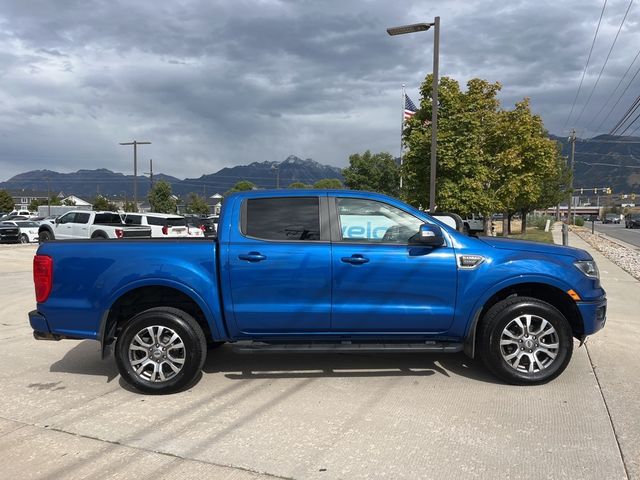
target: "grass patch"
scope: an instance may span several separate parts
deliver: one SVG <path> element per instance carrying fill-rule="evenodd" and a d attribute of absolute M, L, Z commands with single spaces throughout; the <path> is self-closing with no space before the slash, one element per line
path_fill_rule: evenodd
<path fill-rule="evenodd" d="M 541 230 L 536 227 L 530 227 L 524 235 L 518 234 L 514 235 L 510 235 L 509 238 L 533 241 L 554 244 L 553 237 L 551 231 L 547 232 Z"/>

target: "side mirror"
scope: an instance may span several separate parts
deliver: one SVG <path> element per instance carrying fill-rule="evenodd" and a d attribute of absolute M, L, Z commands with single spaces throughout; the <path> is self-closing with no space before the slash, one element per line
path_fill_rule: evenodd
<path fill-rule="evenodd" d="M 54 220 L 55 224 L 59 224 L 60 222 L 60 217 L 56 217 Z"/>
<path fill-rule="evenodd" d="M 444 245 L 444 238 L 442 232 L 442 230 L 439 226 L 425 223 L 420 226 L 419 231 L 417 237 L 417 242 L 423 245 L 435 247 L 439 247 Z"/>

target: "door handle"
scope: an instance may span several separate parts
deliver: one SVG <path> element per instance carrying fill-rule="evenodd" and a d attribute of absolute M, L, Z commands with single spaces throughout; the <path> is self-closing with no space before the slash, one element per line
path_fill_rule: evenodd
<path fill-rule="evenodd" d="M 355 265 L 359 265 L 364 264 L 369 262 L 369 259 L 359 254 L 355 254 L 350 257 L 343 257 L 342 256 L 341 261 L 345 263 L 349 263 Z"/>
<path fill-rule="evenodd" d="M 253 262 L 257 262 L 261 261 L 266 260 L 266 256 L 261 254 L 258 252 L 250 252 L 247 254 L 242 254 L 238 255 L 238 259 Z"/>

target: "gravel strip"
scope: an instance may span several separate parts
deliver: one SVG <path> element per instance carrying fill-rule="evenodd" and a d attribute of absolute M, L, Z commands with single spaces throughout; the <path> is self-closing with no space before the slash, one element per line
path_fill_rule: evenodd
<path fill-rule="evenodd" d="M 596 234 L 592 234 L 588 231 L 574 228 L 572 231 L 589 244 L 618 266 L 640 281 L 640 252 L 623 246 L 605 238 L 601 235 Z"/>

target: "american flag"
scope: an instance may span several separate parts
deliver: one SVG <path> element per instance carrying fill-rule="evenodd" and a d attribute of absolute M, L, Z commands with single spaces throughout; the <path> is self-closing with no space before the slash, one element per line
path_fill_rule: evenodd
<path fill-rule="evenodd" d="M 409 97 L 405 94 L 404 118 L 404 120 L 406 120 L 412 118 L 415 114 L 418 109 Z"/>

